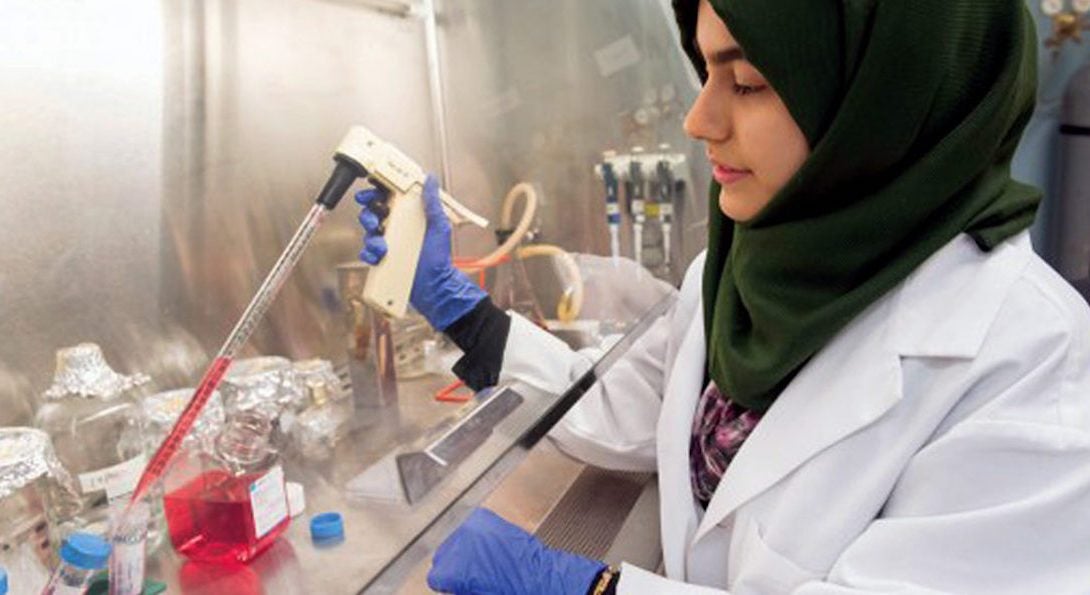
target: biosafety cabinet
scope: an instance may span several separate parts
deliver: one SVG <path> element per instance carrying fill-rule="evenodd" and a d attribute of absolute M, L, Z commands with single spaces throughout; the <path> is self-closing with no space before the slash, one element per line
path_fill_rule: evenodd
<path fill-rule="evenodd" d="M 328 176 L 333 151 L 350 125 L 365 125 L 438 177 L 449 194 L 492 222 L 488 229 L 461 227 L 455 233 L 455 259 L 499 304 L 535 320 L 601 365 L 557 395 L 527 386 L 503 386 L 476 394 L 452 384 L 456 350 L 417 316 L 391 320 L 359 299 L 368 269 L 356 260 L 362 242 L 354 201 L 346 200 L 331 214 L 243 352 L 254 374 L 280 374 L 276 419 L 267 439 L 278 451 L 294 518 L 281 537 L 249 563 L 230 567 L 185 562 L 166 539 L 148 555 L 147 575 L 182 593 L 257 592 L 295 593 L 416 592 L 432 549 L 475 506 L 484 502 L 557 546 L 602 558 L 622 555 L 618 532 L 653 549 L 658 529 L 630 514 L 654 508 L 651 477 L 585 468 L 548 447 L 544 433 L 668 303 L 689 262 L 704 247 L 708 178 L 701 147 L 684 136 L 681 123 L 699 85 L 678 45 L 672 11 L 665 0 L 531 1 L 493 0 L 119 0 L 103 3 L 17 0 L 0 5 L 0 226 L 0 426 L 31 426 L 55 375 L 57 351 L 90 342 L 116 373 L 148 378 L 140 393 L 146 453 L 152 452 Z M 215 449 L 216 433 L 250 402 L 239 379 L 221 393 L 187 446 Z M 345 542 L 320 547 L 311 540 L 307 521 L 316 513 L 336 510 L 343 515 Z M 28 535 L 49 540 L 41 526 L 0 524 L 0 543 L 11 544 Z M 42 543 L 34 555 L 45 561 L 57 544 Z M 110 468 L 109 481 L 133 474 Z M 603 509 L 602 485 L 615 497 Z"/>

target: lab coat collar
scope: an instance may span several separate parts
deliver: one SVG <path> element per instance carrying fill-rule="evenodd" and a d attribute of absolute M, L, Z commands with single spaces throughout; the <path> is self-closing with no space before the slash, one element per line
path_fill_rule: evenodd
<path fill-rule="evenodd" d="M 808 363 L 782 393 L 757 425 L 728 467 L 694 536 L 693 545 L 744 503 L 773 486 L 812 457 L 880 418 L 902 398 L 899 355 L 885 346 L 882 327 L 889 323 L 890 302 L 879 302 L 855 321 Z"/>
<path fill-rule="evenodd" d="M 992 253 L 982 253 L 968 236 L 961 235 L 922 264 L 904 283 L 862 313 L 801 370 L 757 425 L 728 468 L 690 543 L 694 544 L 746 502 L 777 483 L 815 455 L 879 419 L 902 398 L 901 356 L 973 357 L 977 354 L 1010 286 L 1033 254 L 1026 234 L 998 246 Z"/>

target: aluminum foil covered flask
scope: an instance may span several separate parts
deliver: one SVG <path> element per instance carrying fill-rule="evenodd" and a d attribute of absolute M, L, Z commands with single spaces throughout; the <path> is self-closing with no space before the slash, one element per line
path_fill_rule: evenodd
<path fill-rule="evenodd" d="M 142 405 L 146 418 L 145 438 L 148 450 L 152 452 L 159 447 L 170 431 L 194 393 L 194 388 L 184 388 L 157 393 L 143 399 Z M 182 442 L 187 446 L 196 446 L 209 450 L 216 437 L 223 427 L 225 418 L 221 395 L 216 390 L 201 412 L 193 427 Z"/>
<path fill-rule="evenodd" d="M 275 447 L 282 449 L 287 447 L 289 438 L 297 413 L 304 407 L 304 389 L 289 359 L 277 356 L 264 356 L 239 360 L 232 364 L 220 386 L 226 418 L 231 418 L 241 413 L 251 413 L 264 417 L 272 424 L 273 432 L 272 441 Z"/>
<path fill-rule="evenodd" d="M 36 593 L 49 577 L 49 568 L 53 562 L 50 534 L 65 536 L 81 525 L 79 495 L 72 478 L 61 466 L 54 453 L 47 434 L 39 430 L 30 428 L 2 428 L 0 432 L 0 565 L 8 571 L 11 594 Z"/>
<path fill-rule="evenodd" d="M 123 375 L 112 369 L 107 363 L 98 344 L 84 343 L 58 351 L 53 385 L 44 393 L 34 424 L 49 434 L 59 461 L 73 477 L 80 496 L 82 531 L 102 535 L 108 532 L 110 504 L 123 500 L 131 494 L 147 461 L 147 450 L 143 432 L 144 417 L 138 399 L 142 387 L 150 380 L 143 374 Z M 155 501 L 149 527 L 150 543 L 157 544 L 161 536 L 161 506 Z M 61 535 L 54 535 L 54 540 L 59 544 Z"/>

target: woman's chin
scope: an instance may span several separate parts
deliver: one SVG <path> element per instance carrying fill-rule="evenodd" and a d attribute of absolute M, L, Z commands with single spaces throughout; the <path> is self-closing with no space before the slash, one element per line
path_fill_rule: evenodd
<path fill-rule="evenodd" d="M 721 212 L 727 217 L 735 222 L 744 223 L 753 219 L 767 201 L 755 197 L 739 188 L 721 188 L 718 201 Z"/>

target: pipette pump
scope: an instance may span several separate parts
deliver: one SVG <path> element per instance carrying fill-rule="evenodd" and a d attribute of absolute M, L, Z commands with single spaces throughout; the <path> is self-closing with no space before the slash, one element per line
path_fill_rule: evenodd
<path fill-rule="evenodd" d="M 387 205 L 389 212 L 383 226 L 389 249 L 384 259 L 370 269 L 363 291 L 363 298 L 369 305 L 394 317 L 401 317 L 405 315 L 426 227 L 422 196 L 426 174 L 418 164 L 399 150 L 362 126 L 353 126 L 336 151 L 337 169 L 341 169 L 340 164 L 347 163 L 345 167 L 388 191 Z M 440 189 L 440 200 L 453 225 L 470 222 L 483 228 L 488 226 L 488 221 L 459 203 L 444 191 Z M 338 175 L 336 169 L 326 188 L 335 185 L 330 194 L 343 193 L 352 182 L 346 184 L 335 182 Z"/>

